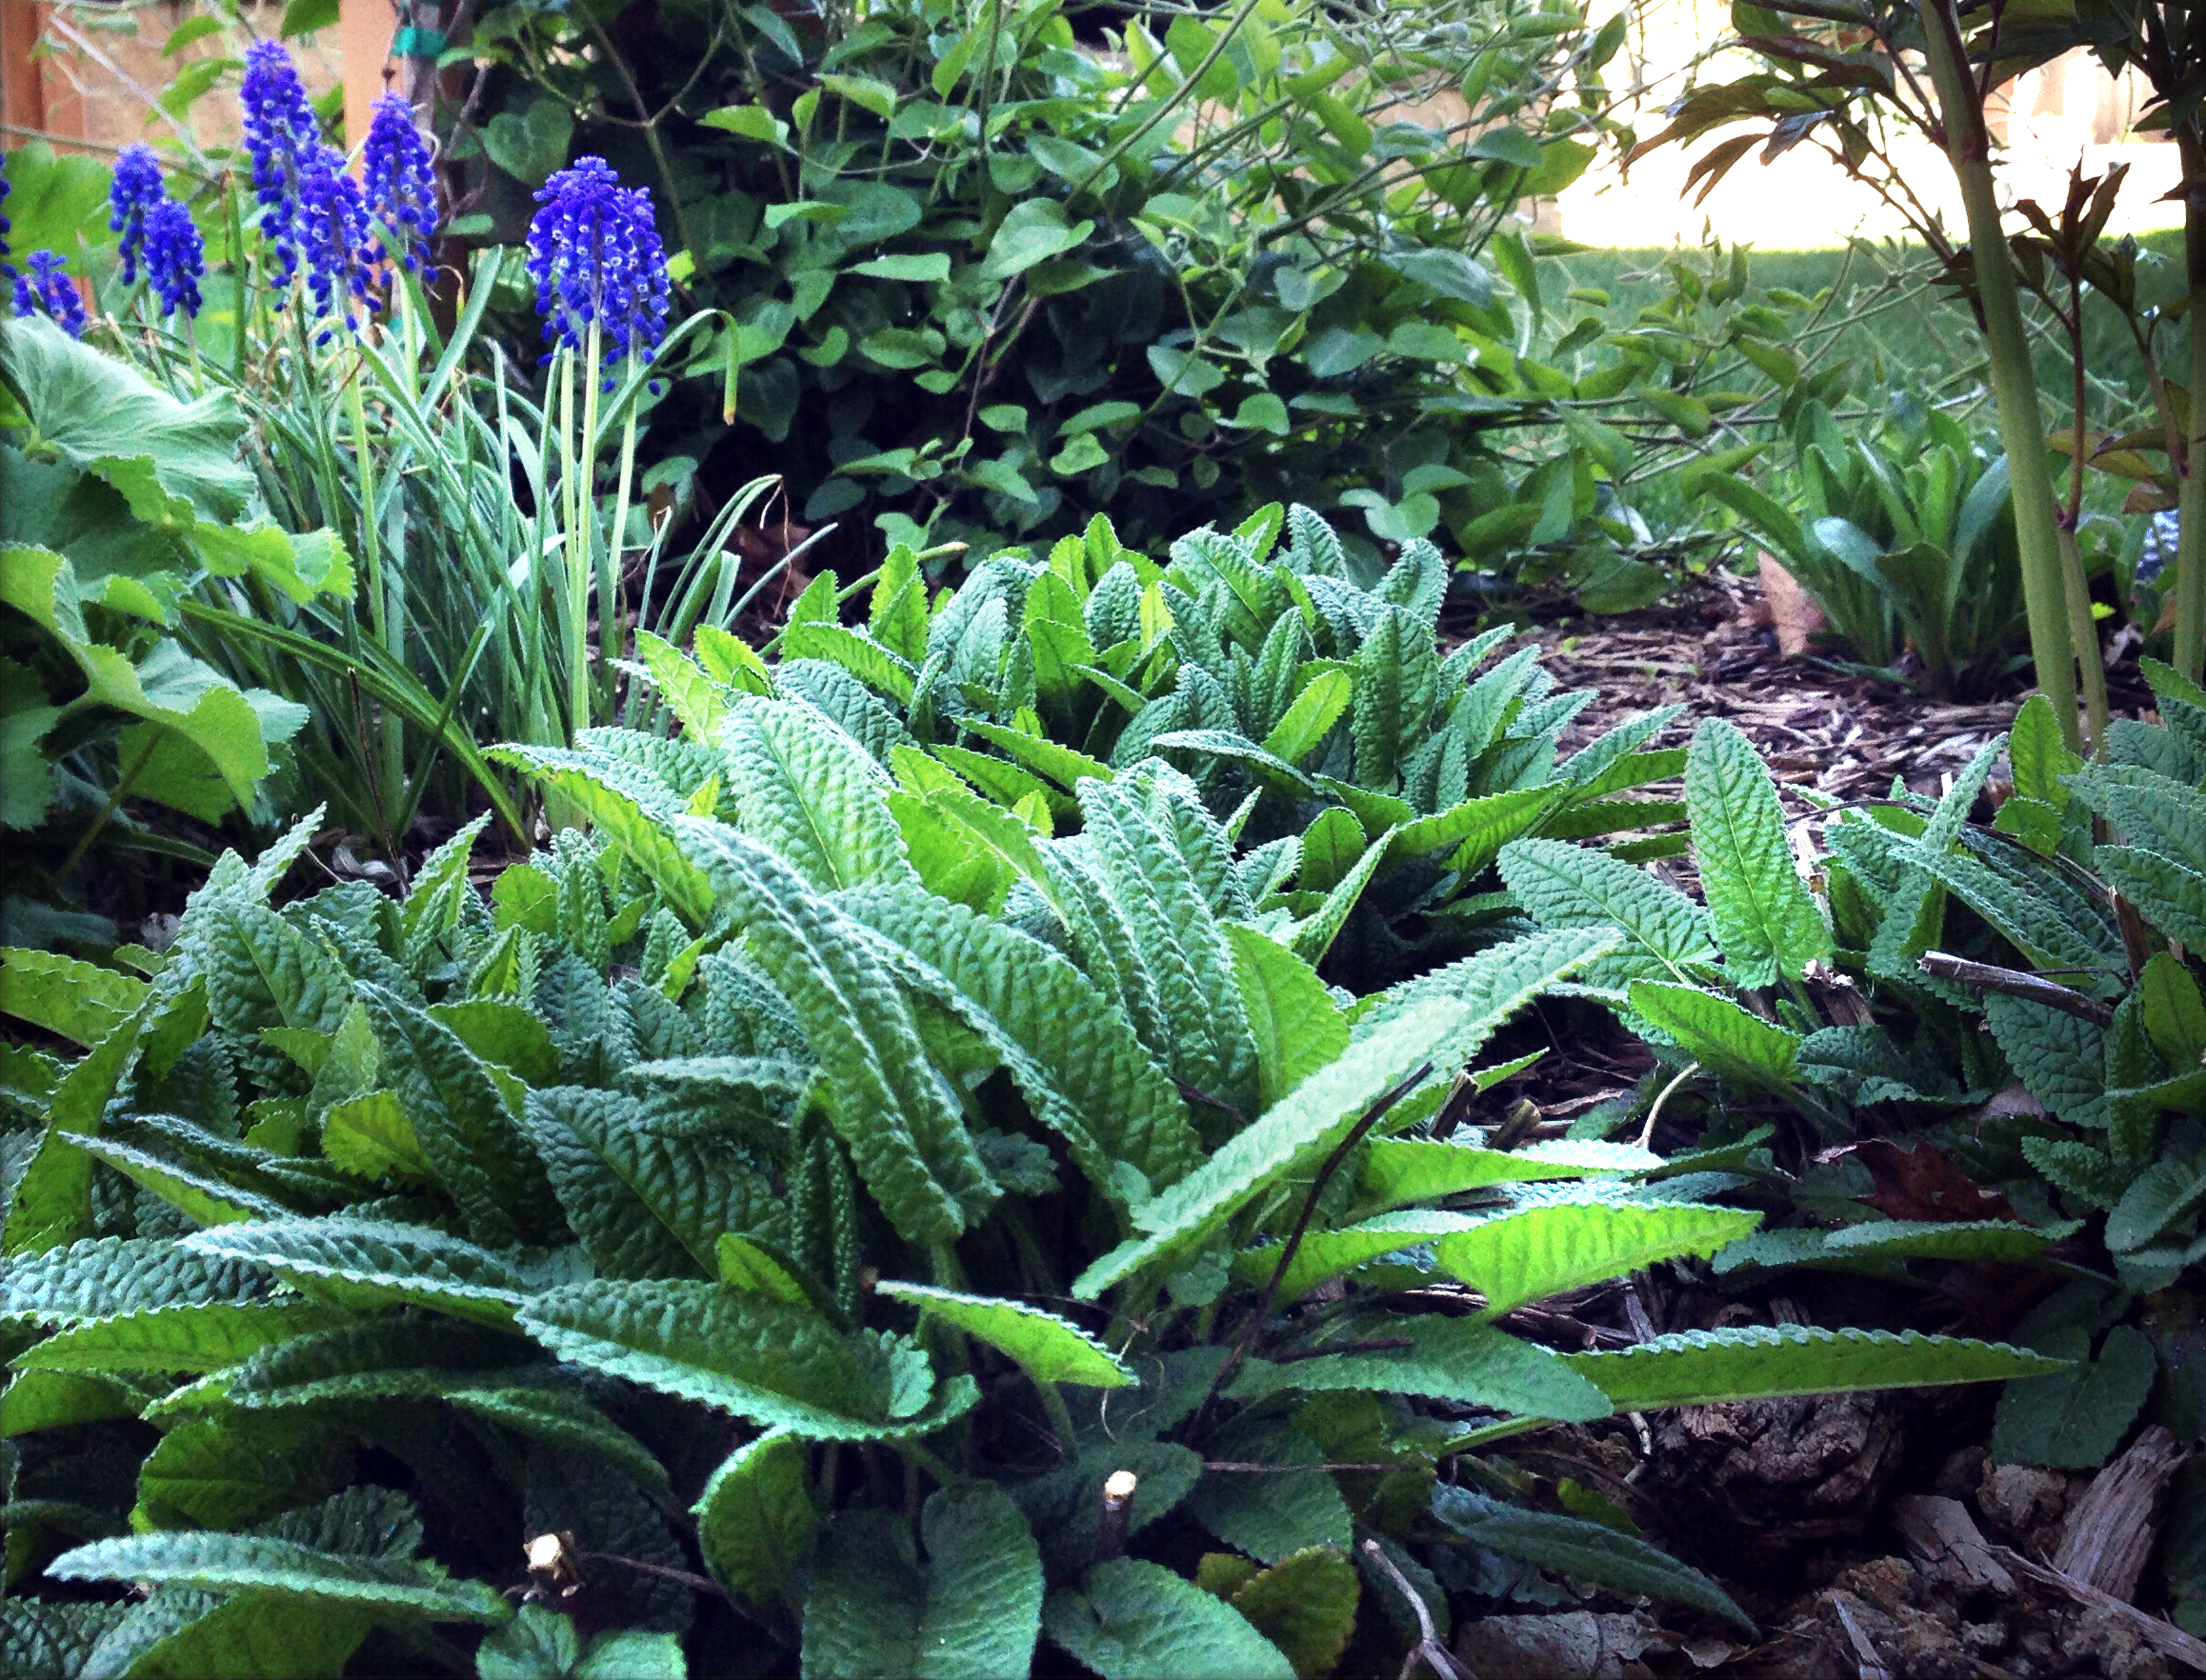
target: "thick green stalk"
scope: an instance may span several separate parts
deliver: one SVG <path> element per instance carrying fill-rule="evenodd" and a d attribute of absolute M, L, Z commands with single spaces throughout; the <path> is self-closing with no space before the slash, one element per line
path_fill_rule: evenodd
<path fill-rule="evenodd" d="M 2196 683 L 2206 677 L 2206 321 L 2200 320 L 2200 308 L 2206 304 L 2206 150 L 2189 123 L 2178 128 L 2178 145 L 2185 183 L 2185 256 L 2191 307 L 2189 310 L 2191 403 L 2185 452 L 2187 467 L 2180 482 L 2174 668 Z"/>
<path fill-rule="evenodd" d="M 2027 331 L 1995 190 L 1981 103 L 1964 63 L 1958 27 L 1948 0 L 1915 0 L 1927 62 L 1935 86 L 1950 162 L 1961 190 L 1994 394 L 2008 461 L 2030 638 L 2037 686 L 2048 696 L 2071 750 L 2081 750 L 2074 645 L 2069 630 L 2053 487 L 2045 459 L 2043 427 Z"/>

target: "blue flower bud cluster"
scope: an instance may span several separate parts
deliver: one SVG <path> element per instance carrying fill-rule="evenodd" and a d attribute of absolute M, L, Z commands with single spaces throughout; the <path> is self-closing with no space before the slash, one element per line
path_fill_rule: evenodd
<path fill-rule="evenodd" d="M 149 281 L 159 296 L 164 316 L 180 309 L 194 317 L 202 304 L 198 285 L 205 270 L 202 239 L 186 208 L 167 196 L 154 152 L 142 143 L 126 149 L 116 166 L 110 190 L 110 230 L 120 234 L 121 276 L 126 285 L 135 281 L 141 262 Z"/>
<path fill-rule="evenodd" d="M 363 150 L 363 172 L 369 211 L 378 231 L 410 271 L 420 272 L 437 224 L 435 190 L 428 147 L 415 122 L 411 104 L 401 94 L 387 93 L 376 99 Z"/>
<path fill-rule="evenodd" d="M 534 196 L 539 207 L 527 232 L 528 270 L 537 287 L 536 306 L 549 345 L 580 351 L 595 325 L 606 369 L 629 359 L 647 364 L 664 335 L 670 295 L 665 255 L 648 190 L 621 187 L 616 174 L 601 157 L 585 156 L 552 176 Z"/>
<path fill-rule="evenodd" d="M 10 255 L 9 235 L 11 230 L 11 221 L 6 213 L 4 208 L 0 208 L 0 283 L 11 283 L 16 273 L 9 259 Z M 7 197 L 12 190 L 3 170 L 0 170 L 0 206 L 4 206 Z"/>
<path fill-rule="evenodd" d="M 248 49 L 242 90 L 244 141 L 250 155 L 261 231 L 275 266 L 270 281 L 279 290 L 287 289 L 296 271 L 300 255 L 299 201 L 306 175 L 326 145 L 291 55 L 278 41 L 260 40 Z"/>
<path fill-rule="evenodd" d="M 129 146 L 121 153 L 114 170 L 110 189 L 110 231 L 118 233 L 122 281 L 128 286 L 137 279 L 137 266 L 146 239 L 148 215 L 164 195 L 159 167 L 151 148 L 142 143 Z"/>
<path fill-rule="evenodd" d="M 343 156 L 327 145 L 312 155 L 300 180 L 292 220 L 315 320 L 340 314 L 348 330 L 358 329 L 360 309 L 368 305 L 370 230 L 366 201 L 358 182 L 345 172 Z M 333 329 L 325 329 L 318 341 L 326 341 Z"/>
<path fill-rule="evenodd" d="M 12 300 L 13 313 L 20 318 L 43 311 L 72 336 L 81 336 L 86 324 L 85 307 L 61 255 L 50 250 L 38 250 L 27 257 L 27 272 L 15 274 Z"/>

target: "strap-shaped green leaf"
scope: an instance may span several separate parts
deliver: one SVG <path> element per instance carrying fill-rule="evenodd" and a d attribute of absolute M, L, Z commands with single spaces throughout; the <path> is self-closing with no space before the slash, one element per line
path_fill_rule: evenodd
<path fill-rule="evenodd" d="M 1663 1259 L 1706 1256 L 1753 1230 L 1760 1223 L 1758 1212 L 1684 1203 L 1625 1203 L 1587 1196 L 1542 1201 L 1481 1219 L 1470 1229 L 1442 1237 L 1434 1246 L 1441 1268 L 1486 1296 L 1488 1316 L 1585 1285 L 1623 1276 Z"/>
<path fill-rule="evenodd" d="M 282 1592 L 434 1621 L 466 1621 L 495 1625 L 511 1617 L 511 1608 L 494 1589 L 481 1582 L 452 1580 L 440 1566 L 429 1562 L 360 1556 L 327 1550 L 267 1535 L 168 1531 L 96 1541 L 62 1554 L 47 1566 L 47 1573 L 58 1580 L 146 1582 L 213 1590 Z"/>
<path fill-rule="evenodd" d="M 339 1217 L 320 1219 L 258 1220 L 216 1227 L 182 1239 L 193 1252 L 260 1265 L 315 1295 L 350 1304 L 411 1303 L 492 1325 L 507 1325 L 532 1287 L 513 1263 L 501 1254 L 426 1226 Z"/>
<path fill-rule="evenodd" d="M 729 709 L 725 687 L 672 644 L 648 630 L 638 629 L 633 636 L 637 653 L 649 677 L 692 739 L 702 742 L 713 741 Z"/>
<path fill-rule="evenodd" d="M 879 1440 L 926 1434 L 967 1410 L 978 1396 L 969 1377 L 937 1385 L 926 1353 L 897 1336 L 840 1333 L 811 1310 L 714 1284 L 658 1281 L 572 1284 L 535 1297 L 522 1309 L 521 1327 L 566 1361 L 815 1440 Z"/>
<path fill-rule="evenodd" d="M 722 824 L 688 817 L 675 819 L 676 835 L 729 898 L 745 930 L 747 950 L 794 1010 L 829 1086 L 831 1116 L 868 1189 L 899 1231 L 912 1241 L 933 1244 L 957 1236 L 993 1190 L 964 1124 L 961 1106 L 927 1055 L 906 996 L 863 932 L 818 895 L 780 858 Z"/>
<path fill-rule="evenodd" d="M 289 1417 L 190 1418 L 172 1426 L 139 1467 L 138 1502 L 158 1528 L 242 1528 L 328 1493 L 349 1477 L 353 1456 L 351 1441 L 335 1420 L 300 1415 Z"/>
<path fill-rule="evenodd" d="M 1830 931 L 1793 862 L 1775 785 L 1750 742 L 1735 727 L 1718 718 L 1702 722 L 1689 750 L 1684 785 L 1690 828 L 1715 937 L 1737 984 L 1754 987 L 1771 984 L 1780 973 L 1797 980 L 1808 963 L 1829 954 Z"/>
<path fill-rule="evenodd" d="M 1290 1660 L 1228 1603 L 1156 1564 L 1122 1557 L 1095 1565 L 1087 1574 L 1079 1590 L 1060 1589 L 1049 1596 L 1042 1622 L 1050 1639 L 1105 1680 L 1153 1680 L 1167 1673 L 1176 1680 L 1296 1680 Z"/>
<path fill-rule="evenodd" d="M 1199 1149 L 1182 1099 L 1167 1074 L 1137 1038 L 1124 1012 L 1093 982 L 1039 941 L 1007 925 L 913 890 L 878 887 L 842 896 L 839 907 L 926 966 L 928 982 L 998 1052 L 1041 1118 L 1064 1135 L 1075 1162 L 1105 1195 L 1125 1201 L 1121 1164 L 1138 1170 L 1153 1190 L 1177 1180 L 1195 1163 Z"/>
<path fill-rule="evenodd" d="M 856 741 L 806 701 L 747 698 L 737 701 L 719 736 L 731 792 L 741 811 L 742 828 L 821 891 L 879 879 L 909 879 L 912 876 L 902 835 L 887 807 L 888 780 L 881 769 Z"/>
<path fill-rule="evenodd" d="M 2170 857 L 2195 872 L 2206 872 L 2206 792 L 2141 766 L 2099 764 L 2088 766 L 2070 778 L 2070 790 L 2099 814 L 2118 827 L 2129 844 Z"/>
<path fill-rule="evenodd" d="M 2133 902 L 2153 927 L 2193 948 L 2206 947 L 2206 875 L 2169 856 L 2140 848 L 2109 846 L 2096 849 L 2096 864 L 2110 885 Z"/>
<path fill-rule="evenodd" d="M 64 1245 L 90 1233 L 94 1166 L 92 1158 L 70 1141 L 96 1132 L 117 1086 L 138 1058 L 146 1027 L 164 1008 L 150 1000 L 116 1025 L 62 1076 L 47 1105 L 46 1131 L 15 1185 L 0 1243 L 10 1256 L 35 1253 Z"/>
<path fill-rule="evenodd" d="M 796 1608 L 817 1542 L 821 1517 L 810 1491 L 803 1439 L 776 1429 L 737 1449 L 712 1473 L 694 1508 L 699 1544 L 707 1568 L 725 1588 L 752 1605 Z"/>
<path fill-rule="evenodd" d="M 1619 1411 L 1794 1395 L 1929 1386 L 2035 1376 L 2065 1369 L 2065 1364 L 2009 1345 L 1917 1333 L 1777 1325 L 1673 1333 L 1614 1351 L 1564 1355 L 1569 1364 L 1598 1386 Z"/>
<path fill-rule="evenodd" d="M 1125 1365 L 1087 1332 L 1045 1310 L 1016 1301 L 961 1293 L 909 1282 L 884 1281 L 876 1286 L 876 1293 L 905 1302 L 998 1350 L 1027 1370 L 1036 1381 L 1110 1388 L 1128 1386 L 1136 1380 Z"/>
<path fill-rule="evenodd" d="M 1325 1353 L 1321 1343 L 1297 1348 L 1293 1362 L 1249 1361 L 1226 1390 L 1231 1397 L 1252 1403 L 1278 1392 L 1348 1390 L 1414 1395 L 1563 1421 L 1581 1421 L 1608 1415 L 1612 1408 L 1603 1392 L 1549 1350 L 1468 1317 L 1407 1314 L 1359 1320 L 1340 1341 L 1402 1343 L 1380 1350 Z"/>
<path fill-rule="evenodd" d="M 1475 1215 L 1423 1209 L 1386 1214 L 1343 1228 L 1306 1233 L 1273 1290 L 1273 1301 L 1279 1305 L 1289 1304 L 1327 1282 L 1384 1254 L 1425 1244 L 1475 1224 Z M 1269 1243 L 1242 1250 L 1234 1259 L 1232 1270 L 1236 1280 L 1254 1288 L 1264 1285 L 1278 1268 L 1281 1245 Z"/>
<path fill-rule="evenodd" d="M 1030 1671 L 1042 1618 L 1043 1578 L 1039 1550 L 1020 1509 L 995 1485 L 983 1482 L 938 1490 L 920 1513 L 927 1558 L 920 1566 L 907 1523 L 880 1511 L 852 1511 L 840 1518 L 822 1544 L 804 1614 L 802 1672 L 819 1680 L 1023 1680 Z"/>

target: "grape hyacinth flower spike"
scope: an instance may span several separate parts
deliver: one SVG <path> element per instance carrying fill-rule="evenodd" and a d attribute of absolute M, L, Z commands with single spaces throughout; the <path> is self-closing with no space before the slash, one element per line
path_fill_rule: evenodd
<path fill-rule="evenodd" d="M 15 277 L 15 270 L 9 259 L 10 255 L 9 234 L 11 230 L 11 220 L 6 213 L 4 208 L 0 208 L 0 283 L 11 283 Z M 5 201 L 11 190 L 3 168 L 0 168 L 0 207 L 4 207 Z"/>
<path fill-rule="evenodd" d="M 536 306 L 551 348 L 581 351 L 594 327 L 605 369 L 631 358 L 645 364 L 663 338 L 670 296 L 665 255 L 647 190 L 622 188 L 614 171 L 598 156 L 583 156 L 571 168 L 555 172 L 534 195 L 539 208 L 529 228 L 527 268 L 537 288 Z"/>
<path fill-rule="evenodd" d="M 188 317 L 195 318 L 203 303 L 198 283 L 204 272 L 203 242 L 198 230 L 185 206 L 164 195 L 146 215 L 144 254 L 149 280 L 159 294 L 164 317 L 181 309 Z"/>
<path fill-rule="evenodd" d="M 13 311 L 19 317 L 44 312 L 72 336 L 81 336 L 86 324 L 86 312 L 81 297 L 67 271 L 65 258 L 49 249 L 32 251 L 27 259 L 27 271 L 14 276 Z"/>
<path fill-rule="evenodd" d="M 151 148 L 141 143 L 129 146 L 120 154 L 114 170 L 110 193 L 110 230 L 120 235 L 121 278 L 126 285 L 135 283 L 147 235 L 149 216 L 165 196 L 159 168 Z"/>
<path fill-rule="evenodd" d="M 420 272 L 437 224 L 435 193 L 428 146 L 414 120 L 413 108 L 404 96 L 389 92 L 376 99 L 362 154 L 366 199 L 375 231 L 383 236 L 386 247 L 370 246 L 369 260 L 379 260 L 389 249 L 410 271 Z"/>
<path fill-rule="evenodd" d="M 270 246 L 274 267 L 270 278 L 278 289 L 288 287 L 300 262 L 299 201 L 309 174 L 323 148 L 319 128 L 291 58 L 280 43 L 264 39 L 249 47 L 241 93 L 244 139 L 251 160 L 261 231 Z"/>
<path fill-rule="evenodd" d="M 348 330 L 357 330 L 359 318 L 354 303 L 366 304 L 368 293 L 369 218 L 360 184 L 345 172 L 343 156 L 331 147 L 321 146 L 308 158 L 300 179 L 295 227 L 297 243 L 315 320 L 340 314 Z M 325 342 L 332 329 L 325 329 L 316 341 Z"/>

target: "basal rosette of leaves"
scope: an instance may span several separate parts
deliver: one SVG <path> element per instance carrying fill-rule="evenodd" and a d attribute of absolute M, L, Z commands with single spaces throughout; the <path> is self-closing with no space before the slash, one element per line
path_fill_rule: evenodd
<path fill-rule="evenodd" d="M 299 604 L 350 591 L 350 558 L 328 530 L 288 534 L 268 519 L 249 470 L 235 458 L 245 422 L 234 405 L 217 396 L 183 403 L 41 318 L 0 323 L 0 688 L 8 716 L 0 755 L 0 820 L 10 831 L 9 936 L 19 942 L 77 930 L 66 907 L 84 890 L 77 870 L 96 846 L 176 849 L 204 865 L 211 856 L 159 833 L 139 815 L 147 803 L 211 826 L 241 810 L 262 817 L 261 787 L 305 716 L 304 708 L 261 688 L 242 688 L 192 654 L 179 637 L 182 602 L 209 586 L 263 591 Z M 85 925 L 96 942 L 111 941 L 113 930 L 96 917 Z"/>
<path fill-rule="evenodd" d="M 1824 815 L 1819 839 L 1792 844 L 1775 784 L 1744 737 L 1723 723 L 1703 724 L 1688 754 L 1685 804 L 1704 904 L 1599 850 L 1528 839 L 1504 849 L 1499 867 L 1509 894 L 1546 930 L 1614 927 L 1626 942 L 1575 982 L 1655 1048 L 1658 1064 L 1639 1096 L 1675 1117 L 1711 1113 L 1704 1140 L 1756 1138 L 1782 1159 L 1868 1138 L 1915 1152 L 1909 1190 L 1897 1191 L 1845 1152 L 1800 1177 L 1797 1223 L 1755 1233 L 1715 1255 L 1715 1273 L 1743 1283 L 1782 1265 L 1856 1273 L 1926 1293 L 1953 1287 L 1955 1262 L 2032 1268 L 2037 1285 L 2015 1294 L 2015 1339 L 2083 1362 L 2072 1372 L 2013 1384 L 2002 1398 L 1991 1448 L 1998 1460 L 2081 1469 L 2102 1465 L 2144 1416 L 2188 1437 L 2201 1429 L 2192 1401 L 2155 1383 L 2192 1355 L 2179 1312 L 2139 1311 L 2183 1301 L 2206 1254 L 2206 1002 L 2197 952 L 2206 948 L 2206 692 L 2147 659 L 2159 717 L 2115 721 L 2100 757 L 2087 764 L 2064 748 L 2048 701 L 2034 697 L 1935 802 L 1911 796 Z M 2171 1550 L 2169 1590 L 2197 1615 L 2206 1577 Z M 2005 784 L 1989 825 L 1974 818 L 2004 759 Z"/>
<path fill-rule="evenodd" d="M 1121 545 L 1108 519 L 1054 545 L 1045 562 L 999 555 L 932 604 L 915 557 L 898 548 L 873 578 L 864 623 L 842 623 L 835 576 L 823 572 L 793 606 L 778 643 L 786 663 L 774 678 L 886 754 L 912 827 L 940 840 L 913 856 L 930 887 L 987 911 L 1002 905 L 1015 875 L 973 850 L 974 823 L 1051 834 L 1085 826 L 1079 790 L 1158 755 L 1193 778 L 1207 812 L 1244 850 L 1248 903 L 1305 958 L 1359 990 L 1493 942 L 1522 924 L 1492 889 L 1495 855 L 1518 835 L 1637 834 L 1617 844 L 1626 855 L 1654 856 L 1675 847 L 1679 802 L 1639 793 L 1683 770 L 1683 750 L 1647 749 L 1681 709 L 1657 708 L 1565 757 L 1557 740 L 1592 694 L 1556 692 L 1531 647 L 1504 654 L 1507 628 L 1444 652 L 1435 629 L 1450 569 L 1432 545 L 1412 541 L 1373 588 L 1358 587 L 1339 537 L 1310 509 L 1270 506 L 1231 532 L 1202 530 L 1174 543 L 1162 564 Z M 719 713 L 690 697 L 711 690 L 703 673 L 665 643 L 644 638 L 639 667 L 694 736 L 712 737 Z M 722 679 L 736 670 L 725 637 L 698 646 Z"/>
<path fill-rule="evenodd" d="M 994 8 L 910 0 L 852 17 L 792 18 L 766 6 L 504 8 L 467 48 L 487 67 L 474 123 L 451 148 L 481 207 L 467 236 L 515 238 L 526 191 L 575 154 L 601 154 L 658 197 L 681 289 L 736 323 L 680 360 L 710 379 L 741 366 L 732 433 L 678 386 L 659 418 L 663 482 L 677 493 L 767 457 L 786 475 L 803 522 L 872 523 L 910 544 L 1048 539 L 1107 510 L 1134 540 L 1162 542 L 1204 518 L 1228 524 L 1273 498 L 1352 511 L 1351 551 L 1369 581 L 1385 545 L 1443 531 L 1478 565 L 1557 573 L 1614 605 L 1646 600 L 1663 575 L 1627 556 L 1654 543 L 1630 511 L 1647 460 L 1770 389 L 1741 342 L 1791 374 L 1782 310 L 1630 321 L 1549 320 L 1519 210 L 1575 179 L 1613 127 L 1601 76 L 1624 31 L 1589 28 L 1576 9 L 1457 2 L 1433 8 L 1239 5 L 1209 16 L 1128 7 L 1099 44 L 1093 17 L 1046 0 Z"/>
<path fill-rule="evenodd" d="M 1744 1620 L 1721 1589 L 1634 1532 L 1509 1502 L 1505 1440 L 1527 1428 L 1697 1401 L 2051 1373 L 2055 1360 L 1986 1342 L 1780 1326 L 1672 1335 L 1614 1353 L 1559 1352 L 1523 1334 L 1514 1308 L 1746 1237 L 1759 1215 L 1722 1201 L 1741 1151 L 1667 1163 L 1636 1148 L 1563 1142 L 1510 1150 L 1431 1131 L 1447 1093 L 1493 1081 L 1492 1035 L 1534 999 L 1617 959 L 1613 928 L 1533 931 L 1359 997 L 1325 985 L 1269 898 L 1279 852 L 1238 846 L 1189 776 L 1155 755 L 1073 781 L 1074 834 L 920 771 L 897 718 L 836 666 L 703 633 L 695 662 L 658 660 L 683 735 L 596 729 L 570 748 L 498 750 L 588 823 L 475 889 L 472 826 L 424 862 L 402 900 L 359 882 L 290 891 L 317 812 L 253 863 L 224 854 L 164 951 L 128 950 L 128 971 L 21 950 L 0 956 L 0 1006 L 40 1037 L 6 1050 L 0 1468 L 11 1520 L 0 1648 L 37 1672 L 367 1671 L 474 1663 L 479 1673 L 721 1670 L 738 1649 L 813 1674 L 914 1673 L 1321 1674 L 1400 1667 L 1416 1593 L 1440 1622 L 1476 1599 L 1457 1555 L 1468 1544 L 1601 1588 Z M 999 574 L 983 571 L 935 619 L 1001 612 Z"/>

